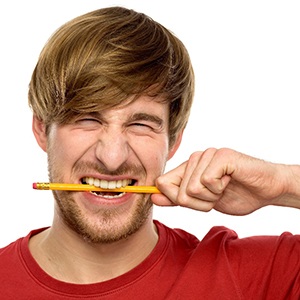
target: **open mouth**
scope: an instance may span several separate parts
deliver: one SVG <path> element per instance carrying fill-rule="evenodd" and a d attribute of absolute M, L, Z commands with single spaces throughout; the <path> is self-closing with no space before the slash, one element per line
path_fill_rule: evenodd
<path fill-rule="evenodd" d="M 85 177 L 81 179 L 81 183 L 83 184 L 87 184 L 93 186 L 105 189 L 114 189 L 123 187 L 127 186 L 131 186 L 135 184 L 136 180 L 131 179 L 115 180 L 110 181 L 97 178 L 89 177 Z M 103 192 L 95 191 L 91 191 L 92 194 L 106 198 L 118 198 L 122 197 L 125 193 L 123 192 L 119 192 L 107 191 Z"/>

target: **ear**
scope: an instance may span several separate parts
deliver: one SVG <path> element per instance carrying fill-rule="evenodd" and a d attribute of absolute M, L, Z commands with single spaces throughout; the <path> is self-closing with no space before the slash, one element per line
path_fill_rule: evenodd
<path fill-rule="evenodd" d="M 32 124 L 32 130 L 36 140 L 38 144 L 42 149 L 42 150 L 46 152 L 47 150 L 47 140 L 46 127 L 44 123 L 44 122 L 39 119 L 34 115 L 33 117 Z"/>
<path fill-rule="evenodd" d="M 177 136 L 175 141 L 169 151 L 168 156 L 168 160 L 170 160 L 174 155 L 179 147 L 181 143 L 183 134 L 183 130 L 180 132 L 179 132 Z"/>

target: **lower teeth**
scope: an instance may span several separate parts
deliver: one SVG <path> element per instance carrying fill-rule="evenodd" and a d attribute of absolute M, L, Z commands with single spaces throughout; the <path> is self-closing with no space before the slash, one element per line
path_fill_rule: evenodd
<path fill-rule="evenodd" d="M 91 192 L 92 194 L 108 199 L 113 199 L 122 197 L 125 193 L 124 192 L 122 193 L 109 193 L 111 194 L 100 192 Z"/>

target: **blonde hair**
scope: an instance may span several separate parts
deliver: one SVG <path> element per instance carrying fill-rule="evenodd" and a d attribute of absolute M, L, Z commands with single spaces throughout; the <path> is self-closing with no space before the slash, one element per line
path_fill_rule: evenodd
<path fill-rule="evenodd" d="M 179 39 L 167 29 L 144 14 L 121 7 L 111 7 L 96 10 L 78 17 L 61 26 L 50 38 L 43 49 L 33 73 L 29 87 L 29 104 L 34 114 L 48 126 L 55 122 L 59 124 L 66 124 L 77 114 L 88 113 L 122 105 L 131 96 L 138 96 L 145 94 L 153 96 L 161 96 L 170 106 L 169 132 L 170 144 L 175 140 L 177 134 L 187 125 L 194 92 L 194 74 L 187 50 Z"/>

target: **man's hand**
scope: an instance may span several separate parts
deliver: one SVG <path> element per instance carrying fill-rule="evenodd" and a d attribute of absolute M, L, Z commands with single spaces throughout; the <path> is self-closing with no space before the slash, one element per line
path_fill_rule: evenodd
<path fill-rule="evenodd" d="M 239 215 L 243 215 L 248 214 L 266 205 L 277 205 L 297 207 L 300 208 L 300 196 L 298 187 L 300 184 L 300 168 L 297 166 L 289 166 L 281 164 L 276 164 L 257 159 L 230 149 L 219 149 L 210 148 L 203 152 L 194 152 L 189 159 L 178 167 L 158 178 L 156 184 L 162 194 L 151 195 L 153 203 L 162 206 L 178 205 L 202 211 L 208 211 L 215 209 L 226 214 Z"/>

